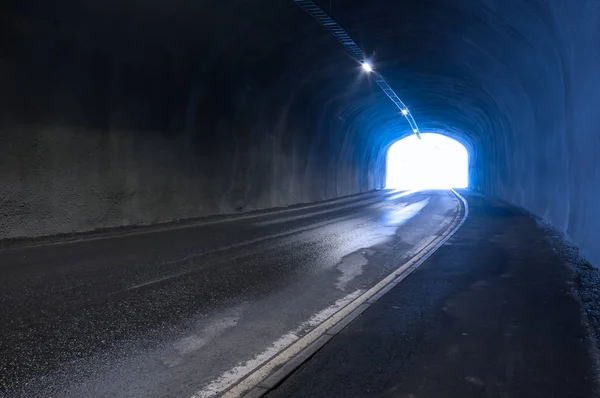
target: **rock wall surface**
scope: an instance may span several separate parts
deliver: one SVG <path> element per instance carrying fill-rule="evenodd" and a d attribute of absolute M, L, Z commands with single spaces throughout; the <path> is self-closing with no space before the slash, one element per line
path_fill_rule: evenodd
<path fill-rule="evenodd" d="M 391 143 L 411 133 L 396 109 L 351 59 L 338 41 L 290 0 L 204 1 L 177 0 L 61 1 L 24 0 L 1 6 L 0 21 L 5 33 L 0 56 L 0 238 L 43 235 L 131 224 L 143 224 L 321 200 L 381 188 L 385 180 L 385 152 Z M 409 107 L 423 131 L 441 132 L 463 142 L 471 153 L 471 187 L 526 208 L 551 222 L 578 244 L 591 262 L 600 266 L 600 246 L 594 244 L 600 236 L 600 73 L 600 1 L 486 0 L 409 0 L 404 2 L 341 0 L 317 2 L 347 29 Z"/>

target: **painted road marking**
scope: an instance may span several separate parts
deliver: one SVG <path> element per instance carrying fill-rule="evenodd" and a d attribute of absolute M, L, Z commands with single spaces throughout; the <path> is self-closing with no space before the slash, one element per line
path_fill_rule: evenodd
<path fill-rule="evenodd" d="M 273 220 L 270 220 L 253 223 L 253 225 L 261 227 L 309 218 L 316 216 L 330 213 L 351 208 L 362 207 L 366 208 L 370 205 L 374 204 L 378 204 L 378 207 L 383 207 L 387 202 L 411 195 L 419 191 L 407 191 L 385 198 L 384 202 L 382 198 L 367 199 L 341 206 L 337 206 L 333 208 L 309 213 L 285 217 L 279 217 Z"/>
<path fill-rule="evenodd" d="M 360 289 L 338 300 L 332 305 L 312 316 L 309 320 L 302 323 L 295 329 L 286 333 L 257 355 L 251 359 L 236 366 L 223 374 L 191 397 L 194 398 L 204 398 L 213 397 L 219 394 L 234 384 L 239 380 L 249 374 L 263 363 L 274 356 L 283 349 L 291 345 L 295 342 L 299 340 L 302 334 L 329 319 L 342 308 L 346 306 L 361 295 L 365 291 Z"/>
<path fill-rule="evenodd" d="M 452 189 L 453 194 L 462 202 L 463 212 L 458 212 L 447 230 L 442 234 L 437 236 L 420 252 L 377 284 L 341 308 L 301 338 L 291 340 L 287 348 L 283 348 L 270 359 L 266 358 L 264 363 L 253 362 L 254 368 L 250 369 L 249 363 L 245 363 L 235 368 L 244 367 L 244 372 L 226 373 L 192 396 L 192 398 L 202 398 L 215 396 L 224 392 L 223 397 L 230 398 L 236 398 L 248 394 L 247 396 L 259 397 L 267 393 L 274 386 L 264 382 L 271 376 L 275 376 L 275 370 L 280 369 L 278 377 L 282 379 L 286 377 L 321 347 L 329 341 L 325 336 L 335 329 L 337 334 L 342 328 L 338 324 L 347 324 L 349 318 L 355 318 L 372 303 L 408 276 L 431 256 L 449 239 L 453 236 L 464 223 L 468 215 L 468 205 L 465 199 Z M 284 335 L 265 351 L 273 352 L 272 347 L 282 339 L 289 339 Z M 234 374 L 239 375 L 238 379 L 234 381 Z M 284 370 L 289 373 L 281 374 Z M 221 378 L 228 374 L 226 379 Z"/>
<path fill-rule="evenodd" d="M 439 237 L 439 235 L 432 235 L 423 238 L 411 249 L 407 252 L 406 257 L 407 258 L 409 258 L 415 255 L 421 251 L 426 247 L 430 245 L 433 241 Z"/>
<path fill-rule="evenodd" d="M 180 263 L 200 258 L 209 255 L 240 248 L 251 245 L 304 232 L 331 224 L 340 222 L 351 219 L 358 218 L 357 213 L 344 216 L 338 217 L 310 224 L 305 226 L 292 229 L 229 245 L 182 257 L 174 261 L 170 261 L 161 265 L 172 263 Z M 401 204 L 393 214 L 392 226 L 396 227 L 418 214 L 429 202 L 429 198 L 409 205 L 405 204 Z M 157 284 L 198 271 L 197 267 L 169 275 L 138 283 L 134 285 L 118 291 L 113 294 L 123 291 L 127 291 L 139 289 Z M 370 204 L 376 204 L 376 207 L 384 207 L 388 205 L 379 198 L 375 200 L 369 200 Z M 307 217 L 329 212 L 334 210 L 326 210 L 328 211 L 310 213 Z M 367 204 L 364 200 L 358 207 L 366 206 Z M 337 208 L 336 210 L 354 206 L 355 205 Z M 404 194 L 415 193 L 412 191 L 408 191 Z M 289 217 L 287 220 L 295 217 Z M 302 215 L 302 219 L 306 216 Z"/>
<path fill-rule="evenodd" d="M 160 265 L 165 265 L 173 263 L 179 263 L 201 258 L 205 256 L 235 249 L 278 238 L 281 238 L 319 228 L 331 224 L 336 223 L 355 218 L 357 217 L 353 214 L 320 222 L 274 234 L 262 236 L 262 237 L 233 244 L 210 250 L 200 253 L 185 256 L 174 261 L 166 262 Z M 198 271 L 197 267 L 176 273 L 168 275 L 148 281 L 139 283 L 117 292 L 133 290 L 153 285 Z"/>
<path fill-rule="evenodd" d="M 420 190 L 409 190 L 407 191 L 403 191 L 397 194 L 391 196 L 386 200 L 393 200 L 411 195 L 415 193 L 420 192 Z"/>
<path fill-rule="evenodd" d="M 25 237 L 17 237 L 16 240 L 22 239 L 24 243 L 4 247 L 0 247 L 0 252 L 11 251 L 36 247 L 40 247 L 80 243 L 101 240 L 115 239 L 132 236 L 151 234 L 183 229 L 194 228 L 218 224 L 282 214 L 339 204 L 358 199 L 362 196 L 366 197 L 363 201 L 374 195 L 381 200 L 393 195 L 406 196 L 415 192 L 408 191 L 395 194 L 400 190 L 387 190 L 383 189 L 339 198 L 331 199 L 309 204 L 299 203 L 293 204 L 287 207 L 269 210 L 265 209 L 252 210 L 238 214 L 232 213 L 219 214 L 212 216 L 201 217 L 194 222 L 192 218 L 188 219 L 172 220 L 156 224 L 139 224 L 131 226 L 119 226 L 109 227 L 114 231 L 101 232 L 92 230 L 75 233 L 74 237 L 63 237 L 59 240 L 54 240 L 49 236 Z M 132 227 L 133 230 L 115 230 L 124 227 Z M 216 216 L 218 219 L 209 219 Z M 42 240 L 36 242 L 36 238 Z"/>

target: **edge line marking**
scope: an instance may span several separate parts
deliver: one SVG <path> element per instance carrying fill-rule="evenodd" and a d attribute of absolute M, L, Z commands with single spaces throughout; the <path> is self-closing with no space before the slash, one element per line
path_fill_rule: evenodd
<path fill-rule="evenodd" d="M 223 392 L 221 396 L 225 398 L 254 397 L 262 397 L 275 388 L 326 344 L 331 339 L 321 339 L 321 344 L 317 343 L 320 337 L 327 334 L 332 337 L 339 333 L 346 325 L 332 333 L 328 332 L 349 317 L 355 318 L 386 293 L 376 295 L 390 285 L 388 291 L 407 277 L 428 259 L 447 241 L 459 230 L 466 220 L 469 214 L 468 202 L 455 189 L 450 189 L 462 206 L 444 233 L 438 236 L 414 256 L 370 289 L 348 304 L 307 334 L 278 353 L 239 381 Z M 200 390 L 191 397 L 198 398 Z M 267 383 L 263 384 L 268 379 Z"/>

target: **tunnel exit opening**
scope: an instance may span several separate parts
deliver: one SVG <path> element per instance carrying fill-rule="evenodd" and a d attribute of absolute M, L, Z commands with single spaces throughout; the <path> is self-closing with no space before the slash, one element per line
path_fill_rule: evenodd
<path fill-rule="evenodd" d="M 469 159 L 467 150 L 461 143 L 444 135 L 432 133 L 421 134 L 421 141 L 414 135 L 402 139 L 391 145 L 387 152 L 386 173 L 386 188 L 399 189 L 433 189 L 466 188 L 468 184 L 468 165 Z"/>

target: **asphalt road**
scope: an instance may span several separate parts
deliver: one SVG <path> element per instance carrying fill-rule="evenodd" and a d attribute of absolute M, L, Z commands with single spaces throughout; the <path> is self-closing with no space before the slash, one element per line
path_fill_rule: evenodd
<path fill-rule="evenodd" d="M 430 242 L 432 236 L 447 227 L 459 209 L 458 200 L 449 191 L 400 192 L 383 191 L 315 205 L 223 220 L 143 231 L 69 243 L 7 249 L 0 252 L 0 396 L 50 397 L 113 396 L 123 397 L 214 396 L 282 348 L 302 336 L 333 312 L 372 286 Z"/>
<path fill-rule="evenodd" d="M 488 200 L 477 194 L 465 193 L 470 213 L 464 225 L 417 270 L 362 313 L 298 369 L 265 397 L 272 398 L 308 397 L 315 398 L 343 397 L 348 398 L 378 397 L 387 398 L 591 398 L 600 396 L 598 353 L 578 295 L 574 289 L 572 259 L 549 239 L 548 230 L 540 227 L 529 215 L 505 203 Z"/>

